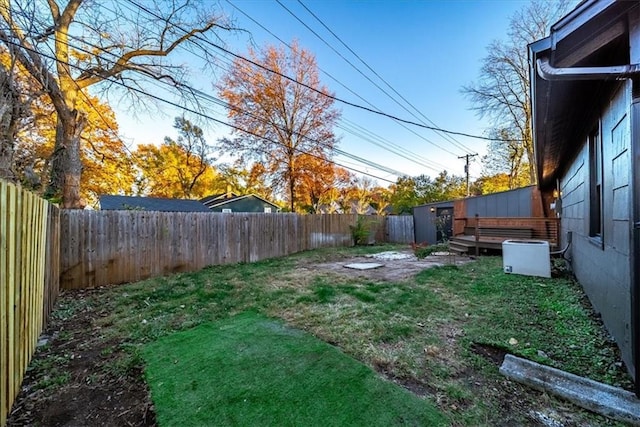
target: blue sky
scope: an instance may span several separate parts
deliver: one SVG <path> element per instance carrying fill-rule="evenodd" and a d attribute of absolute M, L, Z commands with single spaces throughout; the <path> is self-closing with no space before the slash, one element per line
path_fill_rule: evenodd
<path fill-rule="evenodd" d="M 489 125 L 471 110 L 471 105 L 460 92 L 461 87 L 477 79 L 481 60 L 486 54 L 486 46 L 495 39 L 505 39 L 510 16 L 529 2 L 524 0 L 446 1 L 367 1 L 301 0 L 304 4 L 396 91 L 417 108 L 421 115 L 415 117 L 383 93 L 306 28 L 274 0 L 243 0 L 232 3 L 285 41 L 297 39 L 301 46 L 313 52 L 321 69 L 326 71 L 354 92 L 384 112 L 413 121 L 431 121 L 441 128 L 472 134 L 481 135 Z M 480 153 L 470 168 L 472 178 L 479 176 L 481 171 L 479 157 L 486 152 L 486 141 L 456 136 L 454 142 L 432 131 L 409 125 L 410 131 L 392 120 L 337 103 L 342 112 L 343 122 L 336 132 L 341 138 L 340 149 L 411 176 L 422 174 L 434 176 L 443 168 L 456 175 L 462 175 L 464 162 L 457 157 L 469 153 Z M 121 132 L 128 143 L 160 143 L 165 136 L 176 136 L 171 126 L 178 111 L 164 109 L 164 116 L 139 114 L 137 121 L 115 107 Z M 224 0 L 219 3 L 226 13 L 233 16 L 236 26 L 250 31 L 223 37 L 231 50 L 244 55 L 251 40 L 259 45 L 280 43 Z M 321 36 L 360 70 L 409 109 L 414 111 L 356 58 L 295 0 L 280 0 L 284 5 Z M 332 79 L 321 73 L 321 80 L 339 97 L 358 104 L 365 103 Z M 339 156 L 335 161 L 395 182 L 396 176 Z M 355 133 L 362 135 L 364 127 L 381 145 L 401 147 L 412 161 L 392 153 L 348 131 L 359 127 Z M 196 70 L 192 76 L 193 85 L 214 94 L 212 76 L 199 74 Z M 221 125 L 206 127 L 207 140 L 212 142 L 228 134 L 228 129 Z M 222 120 L 227 120 L 222 110 L 210 114 Z M 190 61 L 186 54 L 181 60 Z"/>

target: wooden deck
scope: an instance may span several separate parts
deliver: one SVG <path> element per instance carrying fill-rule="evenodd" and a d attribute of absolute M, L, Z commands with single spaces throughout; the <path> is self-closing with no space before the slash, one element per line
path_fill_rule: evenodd
<path fill-rule="evenodd" d="M 558 245 L 559 222 L 558 218 L 482 218 L 477 216 L 473 218 L 454 218 L 454 237 L 450 238 L 450 250 L 459 253 L 478 254 L 487 250 L 502 251 L 502 243 L 506 240 L 545 240 L 549 242 L 552 249 Z"/>

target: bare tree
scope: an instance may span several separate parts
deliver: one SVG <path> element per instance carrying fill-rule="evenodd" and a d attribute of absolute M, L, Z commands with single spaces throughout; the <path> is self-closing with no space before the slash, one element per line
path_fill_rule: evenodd
<path fill-rule="evenodd" d="M 234 63 L 232 68 L 219 85 L 221 97 L 229 103 L 229 116 L 236 129 L 235 138 L 222 140 L 221 149 L 228 152 L 237 153 L 263 163 L 266 175 L 270 176 L 273 188 L 284 189 L 289 199 L 291 212 L 295 209 L 297 183 L 304 174 L 316 172 L 312 169 L 305 169 L 305 166 L 322 165 L 322 162 L 304 163 L 300 160 L 303 155 L 310 155 L 320 159 L 330 159 L 337 140 L 333 132 L 333 126 L 340 114 L 333 106 L 334 100 L 320 93 L 330 94 L 328 89 L 320 84 L 315 58 L 311 53 L 293 43 L 291 51 L 287 53 L 283 48 L 269 47 L 259 53 L 250 50 L 249 55 L 253 61 L 279 73 L 273 73 L 238 59 Z M 289 76 L 305 85 L 305 87 L 282 76 Z"/>
<path fill-rule="evenodd" d="M 479 115 L 489 119 L 492 127 L 489 134 L 500 135 L 500 142 L 511 146 L 507 151 L 512 155 L 507 157 L 510 176 L 522 175 L 522 168 L 527 167 L 528 181 L 532 184 L 536 182 L 536 175 L 531 130 L 531 114 L 529 92 L 530 85 L 527 48 L 528 44 L 547 35 L 551 25 L 563 16 L 567 8 L 567 0 L 533 0 L 512 16 L 505 41 L 493 41 L 487 48 L 487 56 L 483 59 L 478 81 L 462 88 L 462 92 L 466 95 Z"/>
<path fill-rule="evenodd" d="M 483 169 L 484 176 L 506 175 L 508 178 L 508 189 L 513 189 L 532 184 L 528 160 L 528 156 L 525 152 L 525 145 L 518 140 L 519 136 L 515 136 L 506 129 L 501 129 L 490 133 L 494 140 L 489 142 L 488 147 L 487 154 L 482 157 Z"/>
<path fill-rule="evenodd" d="M 205 60 L 210 59 L 209 49 L 202 43 L 203 38 L 213 33 L 215 28 L 223 28 L 221 19 L 206 7 L 210 3 L 190 0 L 151 0 L 139 4 L 134 0 L 112 1 L 72 0 L 47 0 L 45 4 L 28 0 L 0 0 L 0 13 L 3 23 L 0 33 L 0 40 L 47 94 L 56 111 L 57 119 L 55 147 L 51 162 L 51 172 L 47 190 L 48 198 L 61 198 L 64 208 L 82 208 L 84 204 L 80 196 L 80 181 L 82 170 L 80 136 L 87 123 L 87 113 L 80 108 L 79 99 L 86 95 L 87 87 L 96 86 L 104 90 L 114 87 L 116 81 L 137 89 L 144 88 L 145 79 L 168 82 L 179 94 L 188 95 L 181 85 L 186 75 L 186 66 L 173 64 L 166 58 L 180 46 L 186 46 L 187 42 L 197 40 L 190 48 L 200 50 Z M 138 92 L 130 90 L 129 95 L 138 96 Z"/>

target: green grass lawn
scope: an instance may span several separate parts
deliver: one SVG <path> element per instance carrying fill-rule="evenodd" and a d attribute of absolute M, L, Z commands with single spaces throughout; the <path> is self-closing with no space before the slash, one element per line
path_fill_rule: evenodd
<path fill-rule="evenodd" d="M 146 363 L 146 376 L 155 404 L 159 424 L 165 426 L 235 425 L 242 426 L 387 426 L 402 425 L 431 426 L 446 425 L 445 418 L 431 403 L 388 381 L 384 380 L 368 367 L 343 353 L 338 349 L 305 333 L 259 315 L 248 313 L 166 336 L 145 346 L 143 352 Z"/>
<path fill-rule="evenodd" d="M 407 280 L 391 282 L 319 268 L 320 264 L 364 253 L 395 249 L 387 246 L 319 250 L 256 263 L 209 267 L 198 272 L 179 274 L 112 288 L 80 301 L 62 299 L 59 316 L 83 309 L 82 304 L 98 305 L 107 314 L 96 321 L 105 339 L 120 342 L 127 355 L 112 369 L 125 370 L 129 367 L 144 365 L 139 352 L 142 347 L 158 346 L 158 358 L 172 352 L 172 340 L 188 340 L 215 329 L 213 325 L 249 311 L 274 319 L 332 345 L 351 358 L 422 395 L 444 412 L 450 423 L 457 425 L 533 425 L 529 413 L 549 406 L 571 413 L 570 425 L 607 425 L 607 421 L 505 380 L 499 373 L 496 364 L 476 351 L 479 345 L 505 351 L 616 386 L 630 387 L 630 379 L 621 365 L 616 348 L 591 310 L 579 286 L 568 277 L 549 279 L 503 274 L 500 257 L 484 257 L 464 265 L 428 269 Z M 219 358 L 231 343 L 194 345 L 191 356 Z M 166 425 L 174 425 L 164 407 L 175 404 L 157 394 L 158 385 L 151 380 L 157 412 Z M 149 376 L 171 377 L 171 373 L 157 374 L 149 350 L 143 353 L 149 360 Z M 193 380 L 176 378 L 179 387 L 191 387 Z M 183 367 L 185 357 L 174 357 Z M 295 341 L 311 339 L 291 335 Z M 198 390 L 202 375 L 193 384 Z M 266 347 L 261 344 L 257 348 L 265 352 Z"/>

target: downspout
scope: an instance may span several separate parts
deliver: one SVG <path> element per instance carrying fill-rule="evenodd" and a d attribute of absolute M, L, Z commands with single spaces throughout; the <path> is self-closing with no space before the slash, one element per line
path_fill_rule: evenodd
<path fill-rule="evenodd" d="M 549 81 L 565 81 L 588 80 L 617 80 L 629 78 L 640 75 L 640 64 L 631 64 L 618 66 L 598 67 L 585 67 L 557 68 L 550 65 L 548 58 L 539 58 L 536 62 L 538 75 L 543 79 Z"/>

